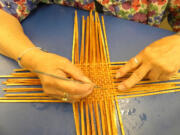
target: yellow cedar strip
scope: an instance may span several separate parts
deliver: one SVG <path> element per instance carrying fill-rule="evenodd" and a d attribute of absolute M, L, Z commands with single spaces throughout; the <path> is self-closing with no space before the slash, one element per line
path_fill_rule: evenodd
<path fill-rule="evenodd" d="M 95 127 L 94 120 L 93 110 L 92 106 L 92 102 L 89 102 L 90 115 L 91 123 L 92 135 L 96 135 Z"/>
<path fill-rule="evenodd" d="M 73 39 L 72 52 L 72 62 L 74 65 L 75 61 L 75 44 L 76 40 L 75 42 L 75 36 L 76 32 L 74 31 L 76 31 L 75 20 L 75 15 L 74 18 L 74 28 L 73 35 Z"/>
<path fill-rule="evenodd" d="M 112 125 L 112 134 L 114 135 L 118 135 L 118 132 L 116 122 L 116 117 L 115 108 L 114 99 L 111 99 L 109 108 L 110 108 L 111 119 Z"/>
<path fill-rule="evenodd" d="M 108 135 L 112 135 L 111 124 L 109 110 L 108 103 L 106 103 L 110 101 L 109 100 L 105 100 L 105 109 L 107 122 L 108 130 Z"/>
<path fill-rule="evenodd" d="M 119 92 L 124 93 L 129 93 L 133 92 L 131 93 L 135 92 L 150 91 L 154 91 L 166 89 L 172 88 L 176 88 L 177 87 L 178 89 L 178 86 L 172 84 L 172 85 L 167 86 L 169 85 L 167 85 L 163 86 L 165 85 L 160 86 L 162 85 L 157 86 L 159 85 L 155 86 L 157 85 L 152 85 L 151 87 L 151 85 L 143 87 L 144 86 L 140 87 L 142 86 L 137 87 L 137 86 L 133 88 L 127 89 L 129 90 L 126 90 L 122 91 L 124 90 L 119 90 Z"/>
<path fill-rule="evenodd" d="M 9 82 L 11 83 L 7 82 L 2 82 L 2 84 L 4 84 L 8 86 L 13 86 L 26 85 L 30 86 L 31 85 L 41 85 L 40 82 L 34 82 L 28 83 L 30 82 L 25 83 L 27 82 L 21 83 L 13 83 Z"/>
<path fill-rule="evenodd" d="M 28 103 L 26 102 L 31 103 L 61 103 L 66 101 L 58 100 L 41 100 L 37 99 L 39 100 L 0 100 L 0 103 L 19 103 L 17 102 L 22 103 Z"/>
<path fill-rule="evenodd" d="M 19 83 L 32 82 L 32 83 L 35 82 L 39 82 L 40 84 L 40 79 L 7 79 L 7 82 L 12 82 Z"/>
<path fill-rule="evenodd" d="M 28 72 L 26 73 L 11 73 L 12 76 L 21 77 L 36 77 L 38 76 L 34 73 Z"/>
<path fill-rule="evenodd" d="M 91 129 L 90 125 L 89 112 L 88 102 L 86 100 L 85 104 L 86 114 L 86 123 L 87 135 L 91 135 Z"/>
<path fill-rule="evenodd" d="M 17 72 L 28 71 L 30 70 L 24 68 L 22 69 L 15 69 L 12 71 Z"/>
<path fill-rule="evenodd" d="M 0 100 L 9 100 L 7 99 L 12 100 L 16 100 L 14 99 L 19 100 L 32 100 L 30 99 L 35 100 L 35 99 L 38 100 L 44 99 L 49 100 L 47 99 L 53 100 L 51 99 L 58 100 L 52 97 L 0 97 Z"/>
<path fill-rule="evenodd" d="M 144 90 L 131 92 L 131 91 L 126 92 L 118 91 L 113 93 L 115 97 L 116 96 L 124 96 L 122 97 L 131 96 L 135 95 L 133 96 L 140 95 L 151 93 L 157 93 L 165 91 L 170 91 L 168 90 L 176 89 L 180 88 L 179 86 L 177 87 L 178 86 L 174 87 L 169 87 L 165 88 L 167 87 L 163 88 L 164 87 L 160 88 L 156 88 L 148 90 Z"/>
<path fill-rule="evenodd" d="M 84 35 L 85 31 L 85 24 L 84 15 L 82 18 L 82 34 L 81 45 L 81 49 L 80 62 L 81 64 L 84 63 L 84 37 L 85 33 Z"/>
<path fill-rule="evenodd" d="M 43 90 L 6 90 L 7 93 L 20 92 L 36 92 L 34 91 L 39 92 Z"/>
<path fill-rule="evenodd" d="M 110 62 L 110 58 L 108 46 L 106 32 L 104 20 L 104 18 L 105 17 L 101 16 L 102 23 L 104 36 L 105 41 L 105 45 L 107 56 L 107 62 Z"/>
<path fill-rule="evenodd" d="M 102 39 L 100 29 L 100 23 L 98 21 L 98 31 L 99 35 L 98 33 L 99 37 L 99 41 L 100 49 L 101 63 L 104 63 L 105 61 L 105 55 L 103 50 Z"/>
<path fill-rule="evenodd" d="M 108 62 L 107 59 L 107 53 L 105 47 L 104 39 L 102 31 L 101 24 L 98 16 L 99 23 L 100 33 L 100 35 L 102 43 L 102 47 L 104 55 L 105 60 L 106 64 Z"/>
<path fill-rule="evenodd" d="M 97 58 L 96 57 L 96 40 L 95 29 L 95 25 L 94 16 L 92 16 L 92 33 L 94 33 L 90 36 L 94 37 L 92 39 L 92 51 L 93 55 L 92 53 L 93 59 L 94 64 L 95 63 Z"/>
<path fill-rule="evenodd" d="M 85 48 L 85 63 L 88 63 L 89 61 L 89 41 L 90 43 L 89 38 L 89 16 L 87 17 L 86 26 L 86 35 Z"/>
<path fill-rule="evenodd" d="M 81 131 L 82 135 L 86 135 L 85 123 L 84 118 L 84 105 L 83 101 L 80 102 L 80 106 L 81 120 Z"/>
<path fill-rule="evenodd" d="M 95 12 L 95 34 L 96 48 L 97 48 L 96 53 L 97 60 L 96 60 L 99 64 L 100 60 L 100 51 L 99 42 L 98 31 L 98 27 L 97 18 L 98 14 L 99 13 Z"/>
<path fill-rule="evenodd" d="M 76 135 L 80 135 L 80 131 L 79 118 L 78 104 L 79 103 L 74 103 L 72 104 L 73 106 L 74 118 L 76 131 Z"/>
<path fill-rule="evenodd" d="M 89 39 L 89 51 L 88 49 L 89 53 L 89 63 L 93 62 L 92 61 L 92 37 L 93 39 L 92 32 L 92 11 L 91 9 L 90 13 L 89 17 L 90 15 L 89 22 L 89 32 L 90 30 L 89 36 L 90 34 Z"/>
<path fill-rule="evenodd" d="M 77 11 L 75 11 L 75 30 L 76 28 L 75 33 L 75 63 L 78 64 L 79 64 L 79 37 L 78 26 L 78 22 Z"/>
<path fill-rule="evenodd" d="M 8 91 L 17 91 L 15 90 L 22 91 L 26 90 L 29 91 L 43 91 L 43 89 L 41 88 L 4 88 L 1 90 Z"/>
<path fill-rule="evenodd" d="M 49 96 L 47 94 L 43 93 L 28 93 L 26 94 L 6 94 L 3 96 L 10 97 L 26 97 L 24 96 L 29 97 L 44 97 Z"/>
<path fill-rule="evenodd" d="M 103 102 L 101 100 L 100 103 L 100 107 L 101 119 L 102 127 L 102 131 L 103 135 L 106 135 L 106 131 L 107 127 L 106 129 L 105 115 L 105 111 L 103 106 Z"/>
<path fill-rule="evenodd" d="M 94 101 L 93 104 L 95 113 L 96 123 L 97 131 L 98 135 L 101 135 L 101 127 L 100 123 L 99 112 L 98 105 L 97 101 Z"/>
<path fill-rule="evenodd" d="M 149 96 L 154 95 L 163 94 L 175 92 L 180 92 L 180 89 L 176 90 L 171 90 L 158 92 L 150 93 L 143 94 L 137 95 L 124 96 L 120 97 L 120 96 L 116 98 L 119 99 L 132 98 L 145 96 Z"/>
<path fill-rule="evenodd" d="M 126 64 L 128 62 L 126 61 L 121 61 L 117 62 L 110 62 L 110 64 Z"/>
<path fill-rule="evenodd" d="M 118 116 L 119 118 L 119 122 L 121 130 L 121 135 L 125 135 L 125 133 L 123 123 L 121 114 L 120 109 L 118 102 L 118 99 L 116 97 L 115 100 Z"/>
<path fill-rule="evenodd" d="M 0 75 L 0 78 L 12 78 L 17 76 L 9 75 Z"/>

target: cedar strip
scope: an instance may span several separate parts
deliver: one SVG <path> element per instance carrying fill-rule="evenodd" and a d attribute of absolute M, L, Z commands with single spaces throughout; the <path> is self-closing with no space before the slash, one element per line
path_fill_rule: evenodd
<path fill-rule="evenodd" d="M 75 64 L 79 64 L 79 37 L 78 28 L 78 24 L 77 11 L 75 11 Z"/>
<path fill-rule="evenodd" d="M 116 106 L 118 114 L 119 122 L 121 130 L 121 135 L 125 135 L 125 133 L 123 123 L 121 114 L 120 109 L 117 98 L 115 98 Z"/>
<path fill-rule="evenodd" d="M 103 36 L 101 25 L 99 18 L 98 16 L 99 24 L 100 32 L 99 30 L 100 34 L 100 35 L 102 42 L 102 48 L 104 55 L 105 63 L 107 63 L 107 53 L 105 49 L 104 37 Z"/>
<path fill-rule="evenodd" d="M 0 75 L 0 78 L 13 78 L 17 76 L 9 75 Z"/>
<path fill-rule="evenodd" d="M 86 100 L 85 104 L 86 112 L 86 129 L 87 133 L 86 131 L 87 135 L 91 135 L 91 130 L 89 116 L 89 111 L 88 102 Z"/>
<path fill-rule="evenodd" d="M 89 37 L 89 51 L 88 49 L 89 53 L 89 63 L 93 62 L 92 61 L 92 37 L 93 39 L 92 32 L 92 11 L 91 9 L 90 13 L 89 17 L 90 15 L 89 22 L 89 32 L 90 30 Z"/>
<path fill-rule="evenodd" d="M 100 32 L 101 34 L 100 29 L 100 23 L 98 21 L 98 27 L 99 39 L 100 51 L 101 59 L 101 63 L 104 63 L 105 62 L 105 58 L 103 48 L 102 42 L 102 38 Z"/>
<path fill-rule="evenodd" d="M 85 63 L 87 64 L 89 61 L 89 42 L 90 44 L 89 38 L 90 34 L 89 36 L 89 16 L 87 17 L 86 28 L 86 35 L 85 48 Z"/>
<path fill-rule="evenodd" d="M 75 20 L 75 15 L 74 17 L 74 28 L 73 35 L 73 39 L 72 52 L 72 63 L 75 64 L 75 44 L 76 40 L 75 42 L 75 36 L 76 32 L 74 31 L 76 31 Z"/>
<path fill-rule="evenodd" d="M 32 97 L 30 96 L 35 97 L 44 97 L 49 96 L 47 94 L 43 93 L 29 93 L 25 94 L 6 94 L 3 96 L 10 97 L 26 97 L 24 96 L 28 97 Z"/>
<path fill-rule="evenodd" d="M 114 101 L 115 100 L 111 99 L 109 109 L 110 107 L 110 115 L 111 113 L 110 117 L 111 115 L 112 129 L 112 134 L 114 135 L 118 135 L 118 132 L 116 122 L 116 117 L 115 106 Z"/>
<path fill-rule="evenodd" d="M 112 135 L 111 125 L 110 116 L 109 112 L 108 103 L 107 103 L 109 100 L 106 101 L 105 99 L 105 109 L 107 121 L 108 133 L 108 135 Z"/>
<path fill-rule="evenodd" d="M 63 103 L 66 101 L 58 100 L 41 100 L 37 99 L 39 100 L 0 100 L 0 103 Z"/>
<path fill-rule="evenodd" d="M 92 22 L 92 31 L 93 35 L 91 35 L 93 38 L 92 37 L 93 41 L 92 47 L 93 59 L 93 63 L 96 63 L 97 58 L 96 57 L 96 37 L 95 33 L 96 35 L 95 30 L 95 24 L 94 17 L 93 15 Z"/>
<path fill-rule="evenodd" d="M 91 119 L 91 125 L 92 135 L 96 135 L 95 126 L 94 122 L 94 118 L 93 111 L 92 102 L 89 102 L 90 115 Z"/>
<path fill-rule="evenodd" d="M 80 107 L 81 121 L 81 131 L 82 135 L 86 135 L 86 132 L 84 118 L 84 104 L 82 100 L 80 103 Z"/>
<path fill-rule="evenodd" d="M 15 90 L 22 91 L 26 90 L 29 91 L 43 91 L 43 89 L 41 88 L 4 88 L 1 90 L 8 91 L 17 91 Z"/>
<path fill-rule="evenodd" d="M 94 101 L 93 104 L 95 113 L 96 123 L 97 131 L 98 135 L 101 135 L 101 128 L 99 115 L 99 111 L 97 101 Z"/>
<path fill-rule="evenodd" d="M 106 135 L 106 131 L 107 127 L 106 129 L 105 115 L 105 111 L 103 106 L 103 102 L 101 101 L 100 101 L 100 109 L 101 117 L 102 131 L 103 135 Z"/>
<path fill-rule="evenodd" d="M 20 72 L 27 71 L 31 71 L 29 70 L 24 68 L 22 69 L 13 69 L 14 72 Z"/>
<path fill-rule="evenodd" d="M 40 79 L 7 79 L 7 82 L 19 83 L 32 82 L 32 83 L 35 82 L 39 82 L 40 84 Z"/>
<path fill-rule="evenodd" d="M 81 49 L 80 62 L 81 64 L 84 63 L 84 38 L 85 28 L 85 24 L 84 15 L 82 18 L 82 34 L 81 45 Z"/>
<path fill-rule="evenodd" d="M 107 58 L 107 62 L 109 63 L 110 62 L 110 58 L 108 46 L 106 32 L 104 20 L 104 18 L 105 17 L 101 16 L 102 23 L 104 36 L 105 43 L 105 47 L 107 55 L 106 54 Z"/>
<path fill-rule="evenodd" d="M 162 94 L 171 93 L 176 92 L 180 92 L 179 88 L 178 90 L 172 90 L 157 92 L 153 93 L 149 93 L 138 95 L 122 96 L 117 97 L 117 99 L 121 99 L 130 98 L 140 97 L 144 96 L 148 96 Z"/>
<path fill-rule="evenodd" d="M 97 48 L 96 52 L 97 62 L 99 63 L 101 58 L 100 57 L 100 51 L 99 41 L 99 37 L 98 33 L 99 35 L 98 30 L 98 25 L 97 18 L 98 14 L 99 13 L 95 12 L 95 34 L 96 48 Z"/>
<path fill-rule="evenodd" d="M 8 86 L 13 86 L 26 85 L 28 86 L 33 85 L 39 85 L 37 86 L 42 85 L 38 82 L 34 82 L 28 83 L 30 82 L 25 83 L 27 82 L 23 83 L 13 83 L 9 82 L 11 83 L 7 82 L 2 82 L 2 84 L 4 84 Z"/>
<path fill-rule="evenodd" d="M 79 103 L 74 103 L 72 104 L 73 106 L 74 118 L 76 131 L 76 135 L 80 135 L 80 131 L 79 118 L 78 104 Z"/>
<path fill-rule="evenodd" d="M 89 111 L 88 102 L 86 100 L 85 104 L 86 114 L 86 123 L 87 135 L 91 135 L 90 121 L 89 116 Z"/>
<path fill-rule="evenodd" d="M 35 99 L 38 100 L 45 99 L 48 100 L 49 99 L 54 100 L 52 99 L 56 100 L 58 100 L 52 97 L 0 97 L 0 100 L 9 100 L 7 99 L 12 100 L 32 100 L 30 99 L 35 100 Z"/>
<path fill-rule="evenodd" d="M 34 73 L 28 72 L 26 73 L 11 73 L 12 76 L 21 77 L 36 77 L 38 76 Z"/>
<path fill-rule="evenodd" d="M 126 64 L 128 62 L 126 61 L 121 61 L 117 62 L 110 62 L 110 64 Z"/>
<path fill-rule="evenodd" d="M 43 90 L 36 90 L 34 89 L 30 90 L 24 89 L 26 90 L 6 90 L 7 93 L 18 92 L 39 92 Z"/>

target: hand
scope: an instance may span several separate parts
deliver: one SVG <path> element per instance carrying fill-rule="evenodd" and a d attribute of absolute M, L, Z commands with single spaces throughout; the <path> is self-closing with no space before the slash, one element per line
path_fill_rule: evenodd
<path fill-rule="evenodd" d="M 22 58 L 21 62 L 25 67 L 29 67 L 29 69 L 34 70 L 36 70 L 50 74 L 62 77 L 64 78 L 71 77 L 75 80 L 77 80 L 82 82 L 84 83 L 80 83 L 76 81 L 72 81 L 62 80 L 49 76 L 41 74 L 37 74 L 40 79 L 44 92 L 49 95 L 57 98 L 60 99 L 64 98 L 65 94 L 69 96 L 67 97 L 69 102 L 76 101 L 82 98 L 87 96 L 92 92 L 93 88 L 93 83 L 74 65 L 67 59 L 65 58 L 52 53 L 47 53 L 37 50 L 32 50 L 36 52 L 32 52 L 31 50 L 31 54 L 35 56 L 29 58 L 30 54 L 29 53 Z M 28 61 L 31 61 L 31 64 L 28 64 Z"/>
<path fill-rule="evenodd" d="M 119 84 L 118 89 L 123 90 L 127 89 L 132 87 L 145 77 L 153 81 L 162 80 L 167 80 L 180 69 L 180 36 L 178 35 L 173 35 L 161 39 L 156 41 L 148 46 L 133 58 L 130 59 L 124 66 L 119 69 L 116 75 L 116 78 L 119 78 L 125 76 L 128 72 L 132 71 L 133 72 L 131 76 L 129 78 Z"/>

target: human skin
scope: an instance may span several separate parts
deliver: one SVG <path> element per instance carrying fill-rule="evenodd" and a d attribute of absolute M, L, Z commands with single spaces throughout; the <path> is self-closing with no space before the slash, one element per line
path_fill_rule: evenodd
<path fill-rule="evenodd" d="M 60 56 L 52 53 L 48 53 L 36 48 L 35 44 L 32 43 L 25 34 L 21 25 L 17 19 L 13 16 L 9 14 L 2 10 L 0 10 L 0 54 L 2 54 L 17 61 L 18 57 L 22 55 L 21 60 L 20 62 L 23 67 L 28 69 L 32 71 L 36 70 L 50 74 L 62 77 L 70 77 L 77 81 L 70 81 L 62 80 L 55 78 L 46 75 L 38 74 L 37 75 L 40 79 L 44 92 L 49 95 L 60 99 L 64 97 L 64 96 L 66 92 L 69 96 L 68 97 L 68 101 L 71 102 L 76 101 L 89 95 L 93 90 L 94 85 L 81 71 L 66 58 Z M 81 83 L 77 82 L 79 81 L 83 83 Z M 33 48 L 34 49 L 29 49 L 29 48 Z M 25 51 L 28 50 L 30 51 Z M 25 52 L 27 53 L 22 53 Z"/>
<path fill-rule="evenodd" d="M 162 80 L 167 80 L 173 75 L 179 71 L 180 67 L 180 35 L 176 34 L 173 35 L 169 36 L 168 36 L 158 40 L 154 42 L 145 48 L 138 54 L 134 57 L 129 60 L 124 66 L 120 68 L 116 74 L 116 78 L 120 78 L 126 75 L 127 73 L 132 71 L 132 75 L 129 78 L 119 84 L 118 88 L 121 90 L 125 90 L 130 88 L 137 84 L 138 82 L 144 78 L 151 79 L 149 80 L 155 81 Z M 138 63 L 137 63 L 135 59 L 137 59 Z"/>
<path fill-rule="evenodd" d="M 179 62 L 180 55 L 180 36 L 176 34 L 174 35 L 165 37 L 154 42 L 141 51 L 141 52 L 134 57 L 129 60 L 122 68 L 120 68 L 116 75 L 116 79 L 125 76 L 128 72 L 132 71 L 132 75 L 126 80 L 121 83 L 118 88 L 121 90 L 124 90 L 132 87 L 145 77 L 150 79 L 154 81 L 161 80 L 167 80 L 180 69 L 180 60 Z M 37 74 L 41 81 L 43 88 L 46 93 L 50 95 L 58 98 L 62 98 L 65 92 L 69 94 L 69 101 L 75 101 L 88 95 L 92 92 L 94 86 L 92 82 L 76 67 L 67 59 L 58 55 L 44 52 L 38 49 L 34 49 L 23 55 L 21 62 L 22 66 L 31 70 L 37 70 L 59 76 L 64 77 L 70 76 L 76 80 L 84 82 L 84 84 L 75 82 L 69 82 L 50 77 L 43 75 Z M 24 33 L 20 23 L 16 18 L 10 15 L 2 10 L 0 10 L 0 18 L 3 20 L 0 20 L 0 53 L 17 61 L 20 54 L 29 48 L 36 47 L 28 38 Z M 138 63 L 135 62 L 135 57 L 138 61 Z"/>

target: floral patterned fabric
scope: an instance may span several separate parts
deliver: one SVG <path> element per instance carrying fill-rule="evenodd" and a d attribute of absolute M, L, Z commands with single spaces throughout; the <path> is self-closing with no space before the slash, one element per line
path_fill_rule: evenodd
<path fill-rule="evenodd" d="M 40 2 L 42 3 L 53 4 L 59 4 L 69 6 L 77 7 L 82 9 L 89 10 L 94 9 L 92 10 L 98 9 L 96 4 L 94 3 L 98 3 L 101 5 L 102 9 L 105 14 L 109 14 L 122 18 L 142 23 L 147 24 L 154 26 L 158 26 L 166 15 L 168 16 L 168 20 L 171 26 L 173 27 L 174 31 L 180 31 L 180 0 L 95 0 L 44 0 L 0 0 L 0 9 L 2 9 L 16 17 L 21 21 L 27 17 L 31 11 L 37 7 Z"/>

